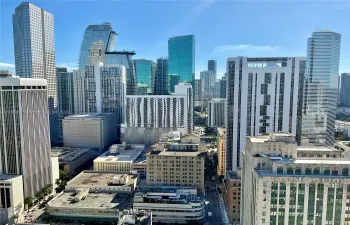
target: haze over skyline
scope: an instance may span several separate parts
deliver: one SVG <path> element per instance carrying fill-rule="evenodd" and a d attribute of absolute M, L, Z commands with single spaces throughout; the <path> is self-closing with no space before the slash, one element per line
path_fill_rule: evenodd
<path fill-rule="evenodd" d="M 350 31 L 345 21 L 349 21 L 350 15 L 346 13 L 350 8 L 350 1 L 222 1 L 218 0 L 196 1 L 96 1 L 65 0 L 47 1 L 40 0 L 31 2 L 53 14 L 55 19 L 55 32 L 56 66 L 66 66 L 70 70 L 77 67 L 79 52 L 82 39 L 86 27 L 91 24 L 100 24 L 104 22 L 110 22 L 118 34 L 116 45 L 116 50 L 132 50 L 136 52 L 134 59 L 142 58 L 154 60 L 168 55 L 168 38 L 181 35 L 194 34 L 196 39 L 196 78 L 199 78 L 200 71 L 207 70 L 207 59 L 215 59 L 218 63 L 218 78 L 224 74 L 227 57 L 246 56 L 250 57 L 273 56 L 306 56 L 306 50 L 307 40 L 316 29 L 329 29 L 342 35 L 340 66 L 340 72 L 350 72 Z M 0 68 L 14 70 L 14 63 L 12 15 L 21 1 L 0 0 Z"/>

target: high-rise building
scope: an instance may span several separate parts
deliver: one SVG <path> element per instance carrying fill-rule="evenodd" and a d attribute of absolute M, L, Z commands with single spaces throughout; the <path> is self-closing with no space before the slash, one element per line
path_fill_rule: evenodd
<path fill-rule="evenodd" d="M 13 15 L 13 25 L 14 47 L 15 57 L 16 75 L 23 78 L 47 79 L 48 106 L 50 110 L 50 138 L 52 143 L 56 142 L 58 138 L 58 116 L 56 112 L 55 114 L 57 103 L 56 74 L 55 55 L 54 22 L 54 16 L 50 13 L 29 2 L 23 2 L 15 9 L 15 13 Z"/>
<path fill-rule="evenodd" d="M 295 140 L 295 136 L 287 133 L 271 133 L 273 134 L 254 137 L 247 137 L 247 143 L 243 155 L 241 199 L 241 224 L 247 225 L 268 224 L 311 224 L 315 225 L 336 224 L 348 224 L 350 216 L 347 203 L 350 202 L 350 178 L 349 169 L 350 161 L 342 159 L 330 157 L 329 152 L 338 152 L 339 150 L 329 147 L 319 146 L 297 147 Z M 298 151 L 309 152 L 313 152 L 312 157 L 302 158 L 297 157 Z"/>
<path fill-rule="evenodd" d="M 216 81 L 215 86 L 215 98 L 226 98 L 226 77 L 223 77 L 223 78 Z"/>
<path fill-rule="evenodd" d="M 17 174 L 23 176 L 23 188 L 25 196 L 33 196 L 47 184 L 52 184 L 52 174 L 50 150 L 49 115 L 47 94 L 48 92 L 46 79 L 20 78 L 0 78 L 0 154 L 2 159 L 0 163 L 0 174 Z"/>
<path fill-rule="evenodd" d="M 217 175 L 220 176 L 224 175 L 226 171 L 225 164 L 226 166 L 225 159 L 226 161 L 225 154 L 226 153 L 225 148 L 225 128 L 221 127 L 218 127 L 217 130 L 217 146 L 218 162 L 217 171 Z"/>
<path fill-rule="evenodd" d="M 341 76 L 340 90 L 339 97 L 340 98 L 339 101 L 340 106 L 349 107 L 350 107 L 350 73 L 342 73 Z"/>
<path fill-rule="evenodd" d="M 104 23 L 102 24 L 94 25 L 90 25 L 86 28 L 81 45 L 79 56 L 79 60 L 78 67 L 80 70 L 85 69 L 85 67 L 90 65 L 89 64 L 90 48 L 92 47 L 94 42 L 100 41 L 101 45 L 102 43 L 102 48 L 104 52 L 113 51 L 115 48 L 115 43 L 117 35 L 117 34 L 113 29 L 111 23 Z"/>
<path fill-rule="evenodd" d="M 138 86 L 138 88 L 140 84 L 145 85 L 147 85 L 147 88 L 150 90 L 147 92 L 151 93 L 152 91 L 152 80 L 155 75 L 154 76 L 155 70 L 155 64 L 152 60 L 140 59 L 136 59 L 134 60 L 133 60 L 135 72 L 136 80 Z"/>
<path fill-rule="evenodd" d="M 194 97 L 194 105 L 195 107 L 199 107 L 202 108 L 203 106 L 203 81 L 199 79 L 197 79 L 195 80 Z"/>
<path fill-rule="evenodd" d="M 274 58 L 254 58 L 238 57 L 236 58 L 229 58 L 227 62 L 227 76 L 226 131 L 226 147 L 227 171 L 234 171 L 240 167 L 240 158 L 241 152 L 245 147 L 245 136 L 255 136 L 259 134 L 284 131 L 295 134 L 298 129 L 297 122 L 298 115 L 302 112 L 298 112 L 298 104 L 301 100 L 299 93 L 299 78 L 304 76 L 305 66 L 305 58 L 284 57 Z"/>
<path fill-rule="evenodd" d="M 212 100 L 208 102 L 208 116 L 207 125 L 210 127 L 218 127 L 225 126 L 225 109 L 226 111 L 225 103 L 225 99 L 221 99 L 217 98 L 216 99 L 212 99 Z"/>
<path fill-rule="evenodd" d="M 161 134 L 172 131 L 179 131 L 185 134 L 187 133 L 191 133 L 193 128 L 193 115 L 192 104 L 193 106 L 192 88 L 190 84 L 185 84 L 181 83 L 175 86 L 175 91 L 173 95 L 165 95 L 131 96 L 129 95 L 125 97 L 125 116 L 124 141 L 133 144 L 143 144 L 147 145 L 156 143 L 153 141 L 158 141 Z"/>
<path fill-rule="evenodd" d="M 75 105 L 74 100 L 74 84 L 73 73 L 71 72 L 67 72 L 67 68 L 63 67 L 57 67 L 56 69 L 57 83 L 57 90 L 58 108 L 57 112 L 58 126 L 56 127 L 58 134 L 58 136 L 56 142 L 59 145 L 63 143 L 63 138 L 62 119 L 66 116 L 73 114 L 74 114 L 75 111 L 74 106 Z"/>
<path fill-rule="evenodd" d="M 157 68 L 155 73 L 155 77 L 153 94 L 156 95 L 165 95 L 169 94 L 168 81 L 168 59 L 164 57 L 165 58 L 158 58 L 157 61 Z"/>
<path fill-rule="evenodd" d="M 170 93 L 174 93 L 175 89 L 175 85 L 179 84 L 180 82 L 180 76 L 176 74 L 169 74 L 169 91 Z"/>
<path fill-rule="evenodd" d="M 180 83 L 190 83 L 194 86 L 195 72 L 195 35 L 187 35 L 185 36 L 180 36 L 169 38 L 168 43 L 169 70 L 169 74 L 178 74 L 180 77 Z"/>
<path fill-rule="evenodd" d="M 215 60 L 208 60 L 208 69 L 206 70 L 211 71 L 213 72 L 216 77 L 217 73 L 217 61 Z"/>
<path fill-rule="evenodd" d="M 204 71 L 200 72 L 200 78 L 202 81 L 203 82 L 204 98 L 210 99 L 214 98 L 215 94 L 215 89 L 216 77 L 213 71 L 209 70 L 208 71 Z"/>
<path fill-rule="evenodd" d="M 307 69 L 304 83 L 304 87 L 302 125 L 302 142 L 317 143 L 321 143 L 329 145 L 334 144 L 335 123 L 338 89 L 339 63 L 340 53 L 341 35 L 331 31 L 317 31 L 312 34 L 312 37 L 308 39 L 307 62 Z"/>

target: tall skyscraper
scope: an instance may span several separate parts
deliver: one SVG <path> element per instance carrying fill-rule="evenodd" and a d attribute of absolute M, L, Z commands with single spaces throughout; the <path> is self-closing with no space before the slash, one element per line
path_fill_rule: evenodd
<path fill-rule="evenodd" d="M 169 89 L 170 93 L 174 93 L 175 89 L 175 85 L 179 84 L 180 82 L 180 76 L 176 74 L 169 74 Z"/>
<path fill-rule="evenodd" d="M 156 95 L 165 95 L 169 94 L 168 81 L 168 58 L 164 58 L 166 57 L 157 59 L 157 67 L 155 76 L 154 89 L 153 94 Z"/>
<path fill-rule="evenodd" d="M 223 78 L 216 81 L 215 86 L 215 98 L 226 98 L 226 77 L 223 77 Z"/>
<path fill-rule="evenodd" d="M 203 81 L 200 79 L 195 79 L 194 97 L 194 105 L 195 107 L 199 107 L 200 109 L 201 110 L 202 110 L 203 102 Z"/>
<path fill-rule="evenodd" d="M 217 98 L 216 99 L 212 99 L 212 100 L 208 102 L 208 116 L 207 125 L 210 127 L 218 127 L 225 126 L 225 99 L 221 99 Z"/>
<path fill-rule="evenodd" d="M 209 99 L 211 99 L 215 97 L 215 86 L 216 80 L 214 72 L 210 70 L 206 70 L 208 71 L 204 71 L 200 72 L 200 78 L 203 82 L 203 86 L 204 94 L 203 93 L 204 98 Z"/>
<path fill-rule="evenodd" d="M 217 61 L 215 60 L 208 60 L 208 69 L 206 70 L 211 71 L 214 73 L 214 74 L 216 78 L 217 72 Z"/>
<path fill-rule="evenodd" d="M 334 143 L 335 123 L 338 89 L 339 63 L 341 38 L 340 34 L 330 31 L 317 31 L 312 34 L 312 37 L 308 39 L 307 62 L 307 70 L 304 85 L 304 97 L 302 123 L 302 142 L 317 143 L 331 145 Z"/>
<path fill-rule="evenodd" d="M 56 110 L 57 102 L 56 76 L 55 53 L 54 26 L 54 16 L 50 13 L 29 2 L 23 2 L 15 9 L 15 13 L 13 15 L 13 24 L 14 46 L 15 57 L 16 75 L 20 77 L 26 78 L 47 79 L 48 105 L 50 112 L 50 136 L 53 143 L 57 140 L 57 130 L 58 122 L 57 115 L 54 111 Z"/>
<path fill-rule="evenodd" d="M 141 87 L 146 87 L 147 89 L 146 95 L 148 92 L 149 94 L 152 93 L 152 88 L 153 84 L 152 79 L 154 79 L 156 69 L 156 65 L 152 60 L 140 59 L 136 59 L 134 60 L 133 60 L 135 72 L 136 80 L 136 82 L 138 86 L 139 89 L 140 85 L 141 84 L 142 84 Z"/>
<path fill-rule="evenodd" d="M 295 134 L 297 133 L 298 104 L 301 100 L 298 95 L 299 89 L 299 78 L 304 76 L 305 70 L 305 58 L 293 58 L 289 57 L 269 58 L 254 58 L 239 57 L 235 58 L 229 58 L 227 62 L 227 72 L 226 135 L 226 167 L 228 171 L 240 168 L 241 159 L 241 153 L 245 147 L 246 136 L 257 136 L 255 135 L 275 132 L 289 132 Z"/>
<path fill-rule="evenodd" d="M 186 83 L 190 83 L 194 86 L 195 72 L 195 35 L 187 35 L 185 36 L 180 36 L 169 38 L 168 43 L 169 70 L 169 74 L 178 74 L 180 77 L 180 82 Z"/>
<path fill-rule="evenodd" d="M 342 106 L 346 107 L 350 107 L 350 73 L 342 73 L 341 76 L 340 90 L 339 97 L 339 104 Z"/>
<path fill-rule="evenodd" d="M 115 43 L 117 35 L 117 34 L 113 29 L 111 23 L 106 23 L 95 25 L 90 25 L 86 28 L 81 45 L 81 49 L 80 50 L 78 68 L 80 69 L 84 69 L 86 65 L 87 67 L 89 64 L 90 48 L 92 47 L 93 43 L 100 40 L 103 46 L 103 50 L 106 52 L 109 51 L 113 51 L 115 48 Z"/>
<path fill-rule="evenodd" d="M 0 174 L 18 174 L 23 175 L 23 188 L 25 196 L 33 196 L 47 184 L 52 184 L 52 174 L 50 148 L 49 114 L 47 94 L 47 82 L 45 79 L 11 78 L 0 78 L 0 153 L 1 157 L 0 166 Z"/>

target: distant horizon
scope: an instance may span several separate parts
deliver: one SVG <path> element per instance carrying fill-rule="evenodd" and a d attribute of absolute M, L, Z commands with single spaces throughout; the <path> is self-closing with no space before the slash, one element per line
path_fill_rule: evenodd
<path fill-rule="evenodd" d="M 30 2 L 53 14 L 55 21 L 55 41 L 56 67 L 66 67 L 70 71 L 77 67 L 80 47 L 84 32 L 88 25 L 101 24 L 105 22 L 111 23 L 117 35 L 116 46 L 117 51 L 125 50 L 137 52 L 133 59 L 142 59 L 151 60 L 155 62 L 157 58 L 168 57 L 168 39 L 177 36 L 195 35 L 196 46 L 195 65 L 196 79 L 198 79 L 201 71 L 207 70 L 207 61 L 212 59 L 217 61 L 217 78 L 221 78 L 226 71 L 226 62 L 229 57 L 306 57 L 307 40 L 315 30 L 330 30 L 342 34 L 341 52 L 339 74 L 350 72 L 350 38 L 350 31 L 347 27 L 345 22 L 348 18 L 346 13 L 350 8 L 350 2 L 342 1 L 313 1 L 302 2 L 278 1 L 229 1 L 213 0 L 191 1 L 119 1 L 115 0 L 103 1 L 53 1 L 35 0 Z M 10 70 L 15 75 L 12 17 L 16 7 L 22 3 L 17 0 L 12 1 L 4 0 L 0 6 L 1 16 L 0 33 L 1 43 L 5 43 L 0 46 L 0 69 Z M 327 29 L 319 29 L 323 26 Z"/>

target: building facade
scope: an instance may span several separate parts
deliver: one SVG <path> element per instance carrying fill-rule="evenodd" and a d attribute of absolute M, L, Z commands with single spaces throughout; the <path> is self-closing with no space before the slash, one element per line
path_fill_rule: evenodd
<path fill-rule="evenodd" d="M 202 81 L 203 85 L 203 89 L 204 93 L 203 92 L 203 97 L 207 99 L 211 99 L 214 98 L 215 94 L 215 89 L 216 77 L 213 71 L 209 70 L 208 71 L 204 71 L 200 72 L 200 78 Z"/>
<path fill-rule="evenodd" d="M 102 150 L 100 151 L 107 149 L 110 145 L 115 143 L 117 139 L 116 132 L 116 116 L 111 113 L 101 114 L 95 113 L 97 114 L 85 114 L 73 115 L 65 117 L 62 122 L 63 124 L 63 141 L 64 147 L 81 148 L 92 148 Z"/>
<path fill-rule="evenodd" d="M 224 201 L 227 211 L 228 218 L 231 224 L 236 225 L 240 225 L 240 215 L 241 187 L 241 178 L 238 172 L 232 171 L 227 173 L 226 177 L 225 182 L 222 188 L 223 197 Z"/>
<path fill-rule="evenodd" d="M 211 71 L 213 72 L 216 77 L 217 73 L 217 61 L 215 60 L 208 60 L 208 69 L 206 70 Z"/>
<path fill-rule="evenodd" d="M 225 126 L 225 108 L 226 110 L 225 103 L 226 99 L 212 99 L 212 100 L 208 102 L 208 118 L 207 125 L 211 127 L 218 127 Z"/>
<path fill-rule="evenodd" d="M 334 144 L 335 122 L 337 105 L 338 89 L 339 66 L 341 35 L 331 31 L 317 31 L 312 34 L 312 37 L 308 39 L 307 60 L 307 69 L 305 79 L 304 87 L 302 123 L 302 142 L 319 143 L 330 145 Z"/>
<path fill-rule="evenodd" d="M 140 59 L 135 59 L 133 60 L 134 66 L 136 79 L 137 85 L 142 84 L 147 86 L 147 90 L 146 95 L 147 93 L 151 94 L 153 89 L 152 89 L 154 82 L 155 75 L 156 69 L 156 65 L 152 60 Z"/>
<path fill-rule="evenodd" d="M 343 107 L 350 107 L 350 73 L 342 73 L 341 76 L 340 90 L 339 97 L 339 104 Z"/>
<path fill-rule="evenodd" d="M 23 189 L 25 197 L 29 196 L 33 196 L 46 185 L 51 183 L 52 170 L 51 166 L 50 149 L 49 113 L 47 95 L 47 82 L 45 79 L 21 78 L 0 78 L 0 153 L 2 160 L 0 163 L 0 174 L 17 174 L 23 176 Z"/>
<path fill-rule="evenodd" d="M 246 148 L 243 154 L 241 212 L 241 223 L 246 225 L 257 224 L 312 224 L 316 225 L 335 224 L 350 224 L 350 214 L 348 209 L 350 200 L 350 179 L 349 168 L 350 162 L 346 160 L 337 158 L 297 158 L 298 147 L 295 141 L 295 136 L 287 133 L 274 133 L 274 134 L 252 137 L 247 137 L 247 143 Z M 318 147 L 310 146 L 309 151 L 318 151 L 321 155 L 325 147 Z"/>
<path fill-rule="evenodd" d="M 216 81 L 215 86 L 215 98 L 226 98 L 226 76 L 223 77 L 223 78 Z"/>
<path fill-rule="evenodd" d="M 156 95 L 165 95 L 169 94 L 169 86 L 168 81 L 169 83 L 168 68 L 168 59 L 164 57 L 165 58 L 158 58 L 157 61 L 157 68 L 155 74 L 154 84 L 153 89 L 154 87 L 153 94 Z"/>
<path fill-rule="evenodd" d="M 301 115 L 301 110 L 297 107 L 302 100 L 299 94 L 299 90 L 300 86 L 299 79 L 304 76 L 305 70 L 305 58 L 300 57 L 262 58 L 256 58 L 236 57 L 238 58 L 228 58 L 227 65 L 226 127 L 226 162 L 227 170 L 235 171 L 240 165 L 241 152 L 245 147 L 245 137 L 272 132 L 290 132 L 296 135 L 298 128 L 298 115 Z"/>
<path fill-rule="evenodd" d="M 226 132 L 225 128 L 219 127 L 217 129 L 217 146 L 218 162 L 217 175 L 220 176 L 225 176 L 226 174 L 226 165 L 225 161 L 226 159 L 225 154 L 226 156 L 225 145 L 225 136 L 226 138 L 225 132 Z"/>
<path fill-rule="evenodd" d="M 168 43 L 169 70 L 169 74 L 178 74 L 180 77 L 180 83 L 190 83 L 194 86 L 195 72 L 195 35 L 186 35 L 184 36 L 180 36 L 169 38 Z"/>
<path fill-rule="evenodd" d="M 180 82 L 180 76 L 176 74 L 169 74 L 169 91 L 170 93 L 174 93 L 175 89 L 175 85 L 179 84 Z"/>

